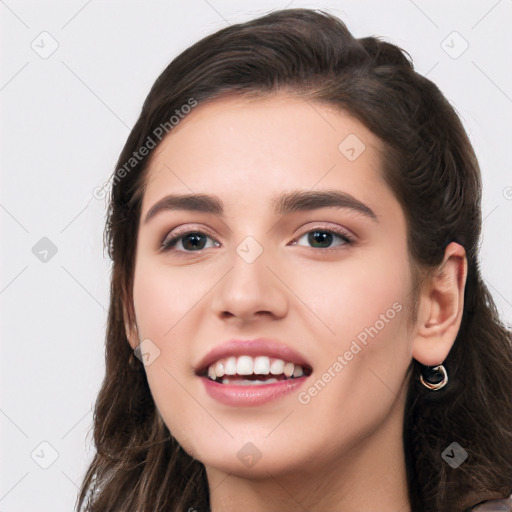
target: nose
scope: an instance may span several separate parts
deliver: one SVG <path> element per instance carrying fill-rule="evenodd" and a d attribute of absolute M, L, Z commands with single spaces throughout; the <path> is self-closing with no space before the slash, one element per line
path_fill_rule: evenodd
<path fill-rule="evenodd" d="M 268 258 L 264 257 L 264 253 L 253 262 L 248 262 L 235 253 L 232 262 L 232 268 L 219 283 L 215 288 L 212 303 L 212 308 L 215 315 L 224 320 L 249 322 L 263 318 L 278 319 L 285 317 L 289 307 L 289 301 L 285 285 L 278 277 L 278 272 L 273 268 L 268 267 Z"/>

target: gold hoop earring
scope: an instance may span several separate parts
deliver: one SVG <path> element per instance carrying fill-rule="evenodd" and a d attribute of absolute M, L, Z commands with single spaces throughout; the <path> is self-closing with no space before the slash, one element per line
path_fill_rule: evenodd
<path fill-rule="evenodd" d="M 448 382 L 448 375 L 446 370 L 442 364 L 434 367 L 425 367 L 420 374 L 420 380 L 423 385 L 428 389 L 434 391 L 440 390 L 445 387 Z"/>

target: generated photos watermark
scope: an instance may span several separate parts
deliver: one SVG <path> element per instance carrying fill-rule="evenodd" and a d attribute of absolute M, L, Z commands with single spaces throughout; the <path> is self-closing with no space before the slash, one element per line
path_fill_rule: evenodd
<path fill-rule="evenodd" d="M 194 98 L 189 98 L 186 103 L 182 105 L 179 109 L 175 109 L 174 114 L 170 117 L 168 121 L 162 123 L 154 129 L 137 151 L 134 151 L 131 157 L 120 167 L 115 171 L 106 184 L 100 187 L 96 187 L 93 191 L 93 196 L 97 199 L 101 199 L 105 198 L 107 191 L 111 185 L 114 186 L 122 179 L 126 177 L 143 159 L 149 155 L 150 150 L 154 149 L 163 138 L 185 118 L 198 103 Z"/>
<path fill-rule="evenodd" d="M 366 327 L 353 339 L 349 348 L 342 355 L 338 355 L 336 359 L 333 363 L 308 389 L 303 391 L 298 394 L 298 400 L 302 405 L 306 405 L 324 389 L 354 358 L 358 354 L 368 345 L 369 341 L 377 336 L 382 329 L 401 312 L 403 308 L 402 304 L 396 301 L 392 305 L 386 312 L 380 315 L 378 319 L 370 327 Z"/>

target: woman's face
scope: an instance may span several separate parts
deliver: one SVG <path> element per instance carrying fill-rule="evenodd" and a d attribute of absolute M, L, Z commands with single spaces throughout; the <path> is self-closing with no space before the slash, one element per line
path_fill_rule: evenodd
<path fill-rule="evenodd" d="M 133 294 L 138 334 L 129 335 L 133 347 L 141 341 L 148 381 L 161 416 L 179 443 L 210 470 L 253 476 L 308 470 L 314 471 L 366 446 L 366 459 L 386 457 L 384 445 L 401 447 L 404 384 L 412 349 L 408 323 L 412 287 L 403 210 L 381 177 L 380 141 L 356 119 L 332 107 L 282 94 L 257 100 L 237 98 L 219 100 L 196 107 L 167 136 L 152 157 L 139 226 Z M 170 195 L 165 208 L 152 209 Z"/>

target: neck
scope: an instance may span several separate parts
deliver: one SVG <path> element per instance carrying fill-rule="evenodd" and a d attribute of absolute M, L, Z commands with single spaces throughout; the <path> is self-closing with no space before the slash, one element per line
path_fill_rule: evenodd
<path fill-rule="evenodd" d="M 349 449 L 340 454 L 332 453 L 330 460 L 308 461 L 303 470 L 274 474 L 268 473 L 268 477 L 256 480 L 225 473 L 214 468 L 207 468 L 207 473 L 210 492 L 210 506 L 212 512 L 231 512 L 245 510 L 253 512 L 289 512 L 297 510 L 306 510 L 310 512 L 324 512 L 328 510 L 335 510 L 339 512 L 351 512 L 355 510 L 379 510 L 379 512 L 410 512 L 402 438 L 403 412 L 403 400 L 399 399 L 395 405 L 395 410 L 391 411 L 386 420 L 378 429 Z"/>

